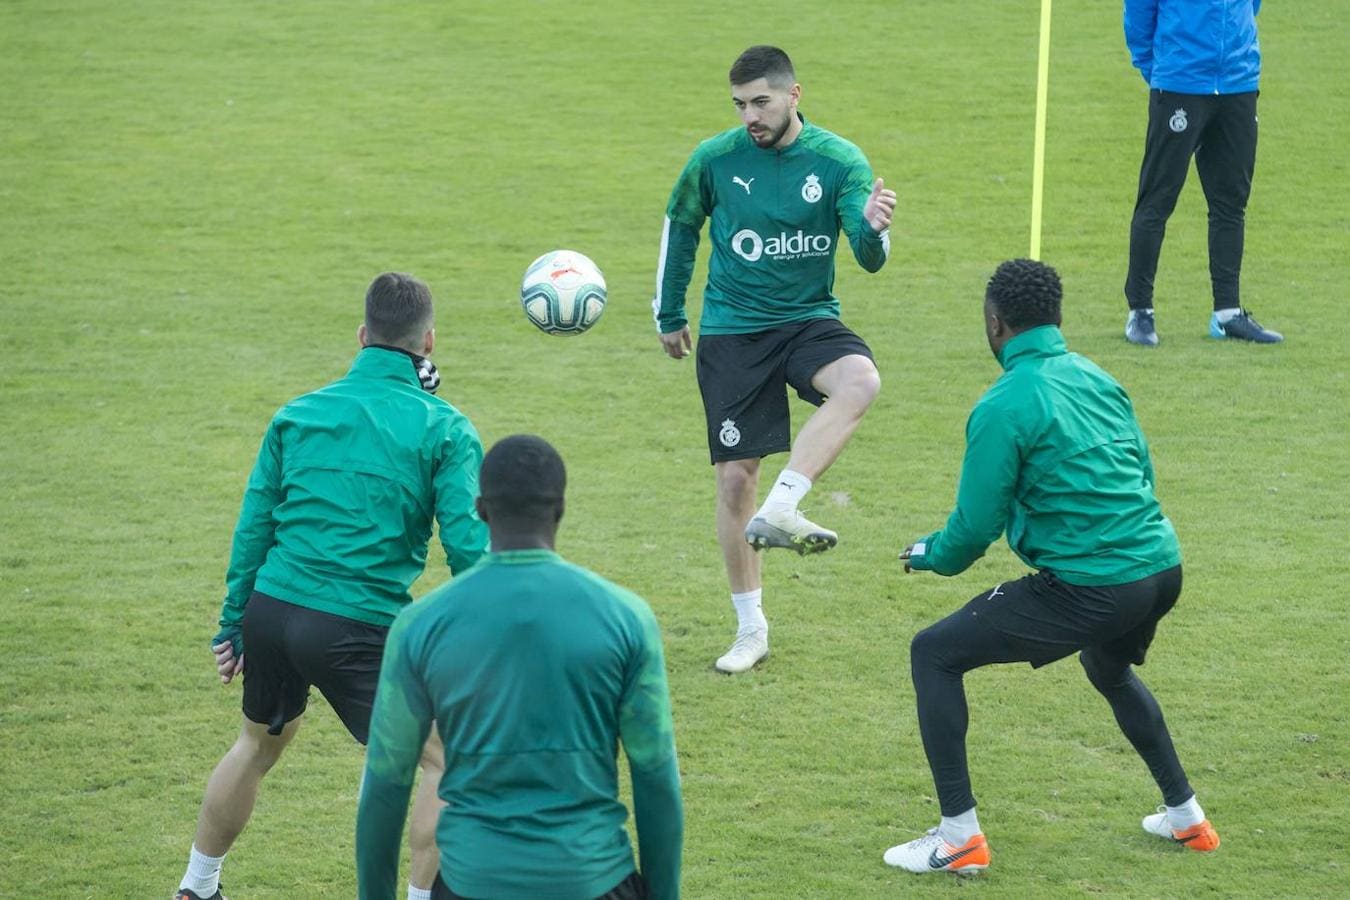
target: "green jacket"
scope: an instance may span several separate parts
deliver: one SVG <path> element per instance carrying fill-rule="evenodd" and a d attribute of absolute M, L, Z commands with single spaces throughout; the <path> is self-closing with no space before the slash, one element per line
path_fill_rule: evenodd
<path fill-rule="evenodd" d="M 488 553 L 476 567 L 404 610 L 390 631 L 373 713 L 356 829 L 357 875 L 362 900 L 394 900 L 398 887 L 399 847 L 418 758 L 434 721 L 445 748 L 445 770 L 437 791 L 445 804 L 436 830 L 442 876 L 454 893 L 468 897 L 588 900 L 608 891 L 636 869 L 619 794 L 617 755 L 620 740 L 628 761 L 642 872 L 658 900 L 679 896 L 683 816 L 673 727 L 660 632 L 649 606 L 635 595 L 543 549 Z"/>
<path fill-rule="evenodd" d="M 1068 352 L 1058 327 L 1046 325 L 1020 333 L 1005 344 L 999 357 L 1005 372 L 974 406 L 966 427 L 966 446 L 955 507 L 943 529 L 915 542 L 911 567 L 955 576 L 980 557 L 1005 529 L 1010 547 L 1031 568 L 1050 571 L 1069 584 L 1110 586 L 1140 579 L 1180 564 L 1180 549 L 1172 524 L 1162 513 L 1154 492 L 1154 475 L 1146 442 L 1124 389 L 1106 372 L 1080 355 Z"/>
<path fill-rule="evenodd" d="M 485 550 L 488 531 L 474 510 L 483 447 L 471 422 L 451 405 L 422 389 L 410 355 L 370 346 L 359 353 L 345 378 L 289 402 L 272 418 L 248 482 L 234 536 L 218 640 L 237 635 L 247 601 L 254 590 L 297 605 L 370 624 L 388 626 L 411 599 L 408 589 L 424 568 L 433 518 L 440 524 L 440 538 L 453 574 L 469 568 Z"/>
<path fill-rule="evenodd" d="M 814 318 L 839 318 L 839 303 L 833 293 L 835 258 L 841 228 L 846 234 L 857 262 L 870 273 L 883 267 L 889 251 L 889 230 L 877 233 L 863 217 L 863 209 L 873 186 L 872 171 L 862 152 L 847 140 L 803 120 L 803 129 L 792 144 L 777 150 L 757 146 L 743 127 L 734 128 L 700 143 L 673 188 L 665 220 L 653 308 L 660 332 L 675 332 L 686 326 L 685 302 L 702 226 L 708 218 L 711 253 L 699 330 L 701 334 L 751 333 Z"/>

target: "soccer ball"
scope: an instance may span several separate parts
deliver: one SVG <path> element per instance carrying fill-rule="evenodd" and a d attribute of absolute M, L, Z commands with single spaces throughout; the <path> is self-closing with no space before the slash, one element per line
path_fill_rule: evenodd
<path fill-rule="evenodd" d="M 576 334 L 586 331 L 597 322 L 605 308 L 607 291 L 604 277 L 592 260 L 580 253 L 568 250 L 556 250 L 537 257 L 526 270 L 521 287 L 521 301 L 525 314 L 532 323 L 544 332 L 557 335 Z"/>

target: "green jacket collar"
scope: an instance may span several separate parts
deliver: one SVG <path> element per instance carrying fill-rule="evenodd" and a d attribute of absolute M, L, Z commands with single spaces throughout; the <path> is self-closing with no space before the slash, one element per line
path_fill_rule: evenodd
<path fill-rule="evenodd" d="M 1020 363 L 1027 360 L 1067 354 L 1067 346 L 1059 327 L 1052 325 L 1043 325 L 1025 331 L 1010 339 L 1002 348 L 997 358 L 1005 371 L 1009 371 Z"/>
<path fill-rule="evenodd" d="M 490 551 L 484 555 L 484 560 L 491 563 L 508 564 L 523 564 L 553 561 L 561 561 L 561 557 L 555 551 L 543 548 L 534 548 L 502 551 Z"/>
<path fill-rule="evenodd" d="M 363 348 L 356 357 L 348 373 L 348 377 L 377 378 L 389 378 L 407 383 L 420 388 L 421 384 L 417 374 L 416 365 L 411 355 L 401 351 L 372 346 Z"/>

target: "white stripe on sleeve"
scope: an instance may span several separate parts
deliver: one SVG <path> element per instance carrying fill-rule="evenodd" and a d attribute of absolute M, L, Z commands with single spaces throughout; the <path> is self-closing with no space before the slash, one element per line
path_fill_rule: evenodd
<path fill-rule="evenodd" d="M 656 277 L 656 288 L 652 303 L 653 317 L 658 333 L 660 332 L 659 316 L 662 303 L 662 289 L 667 258 L 671 220 L 667 215 L 663 221 L 663 228 L 661 237 Z"/>

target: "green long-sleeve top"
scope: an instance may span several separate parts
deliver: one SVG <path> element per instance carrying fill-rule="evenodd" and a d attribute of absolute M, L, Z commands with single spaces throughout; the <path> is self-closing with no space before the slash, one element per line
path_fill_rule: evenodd
<path fill-rule="evenodd" d="M 839 318 L 840 306 L 833 292 L 836 253 L 841 229 L 846 235 L 855 259 L 868 272 L 877 272 L 887 260 L 890 244 L 889 229 L 877 233 L 862 215 L 873 185 L 871 165 L 856 145 L 803 119 L 802 132 L 785 148 L 763 148 L 754 143 L 744 127 L 736 127 L 702 142 L 692 155 L 672 191 L 663 228 L 653 309 L 660 332 L 675 332 L 686 326 L 685 303 L 703 223 L 707 220 L 711 254 L 699 329 L 701 334 L 749 333 L 821 317 Z"/>
<path fill-rule="evenodd" d="M 1172 524 L 1163 514 L 1154 492 L 1154 476 L 1148 448 L 1126 392 L 1110 375 L 1086 358 L 1068 351 L 1059 328 L 1048 325 L 1027 330 L 1009 340 L 1000 352 L 1004 373 L 973 408 L 967 424 L 965 452 L 955 506 L 943 529 L 915 542 L 911 567 L 951 576 L 965 570 L 1006 530 L 1009 546 L 1030 567 L 1051 572 L 1068 583 L 1084 585 L 1118 584 L 1140 579 L 1180 564 L 1180 549 Z"/>
<path fill-rule="evenodd" d="M 292 401 L 275 414 L 267 430 L 245 492 L 233 542 L 220 624 L 223 634 L 238 627 L 253 589 L 287 602 L 366 623 L 387 627 L 410 600 L 409 588 L 424 568 L 434 518 L 440 525 L 440 538 L 453 574 L 471 567 L 486 549 L 487 530 L 474 509 L 483 450 L 477 433 L 468 419 L 448 403 L 422 389 L 411 356 L 394 350 L 369 346 L 359 352 L 346 377 Z"/>
<path fill-rule="evenodd" d="M 434 721 L 445 748 L 445 768 L 438 794 L 446 803 L 436 828 L 442 878 L 455 893 L 469 897 L 588 900 L 607 892 L 637 868 L 624 823 L 628 812 L 618 798 L 617 752 L 620 740 L 628 760 L 642 872 L 657 899 L 679 897 L 683 815 L 671 712 L 659 629 L 650 608 L 639 597 L 544 549 L 488 553 L 478 565 L 404 610 L 390 631 L 377 692 L 356 827 L 356 854 L 360 898 L 395 898 L 400 842 L 418 756 Z"/>

